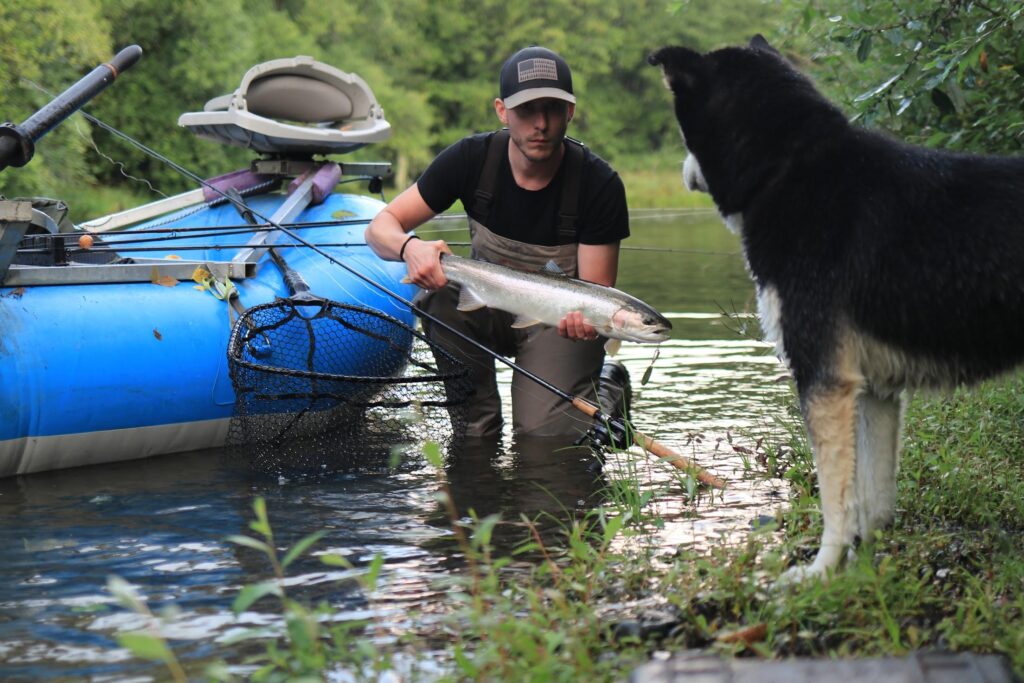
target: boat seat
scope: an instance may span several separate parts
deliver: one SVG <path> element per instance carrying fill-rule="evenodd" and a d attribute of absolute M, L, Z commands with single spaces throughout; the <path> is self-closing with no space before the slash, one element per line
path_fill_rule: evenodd
<path fill-rule="evenodd" d="M 268 61 L 249 68 L 235 92 L 208 100 L 202 112 L 183 113 L 178 124 L 188 128 L 201 137 L 267 154 L 309 156 L 347 153 L 371 143 L 384 141 L 390 137 L 390 126 L 368 85 L 357 75 L 344 72 L 306 56 Z"/>

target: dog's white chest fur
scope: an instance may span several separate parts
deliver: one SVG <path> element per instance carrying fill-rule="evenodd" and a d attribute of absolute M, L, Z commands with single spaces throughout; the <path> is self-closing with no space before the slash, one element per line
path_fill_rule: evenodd
<path fill-rule="evenodd" d="M 776 288 L 771 285 L 762 285 L 757 287 L 757 300 L 758 316 L 761 326 L 764 340 L 774 345 L 776 354 L 782 361 L 786 362 L 783 340 L 782 321 L 782 303 Z"/>

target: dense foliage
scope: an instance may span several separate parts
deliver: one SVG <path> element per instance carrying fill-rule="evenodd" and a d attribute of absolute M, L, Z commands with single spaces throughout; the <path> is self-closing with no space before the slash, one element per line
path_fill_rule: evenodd
<path fill-rule="evenodd" d="M 899 0 L 809 0 L 789 6 L 790 21 L 780 27 L 794 50 L 810 57 L 817 80 L 864 125 L 886 128 L 901 138 L 930 146 L 986 152 L 1020 152 L 1024 147 L 1024 1 L 1017 0 Z"/>

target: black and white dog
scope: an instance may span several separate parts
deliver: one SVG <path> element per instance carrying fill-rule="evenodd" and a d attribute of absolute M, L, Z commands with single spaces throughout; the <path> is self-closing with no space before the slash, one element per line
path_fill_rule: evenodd
<path fill-rule="evenodd" d="M 786 580 L 821 574 L 836 566 L 851 543 L 892 520 L 894 507 L 905 389 L 951 387 L 989 377 L 1024 360 L 1024 159 L 939 152 L 911 146 L 855 126 L 759 35 L 747 47 L 723 49 L 703 54 L 681 47 L 665 47 L 650 55 L 649 62 L 662 68 L 688 152 L 683 177 L 689 188 L 709 192 L 728 226 L 739 233 L 756 290 L 762 328 L 793 373 L 818 472 L 824 522 L 822 544 L 813 564 L 791 569 Z"/>

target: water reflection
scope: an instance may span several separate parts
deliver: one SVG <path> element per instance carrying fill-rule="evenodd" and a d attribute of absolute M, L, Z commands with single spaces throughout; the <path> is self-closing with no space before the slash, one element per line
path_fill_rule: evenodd
<path fill-rule="evenodd" d="M 104 587 L 108 575 L 117 574 L 134 583 L 156 610 L 173 603 L 179 610 L 168 633 L 189 670 L 199 672 L 202 662 L 245 647 L 223 642 L 240 628 L 277 623 L 273 601 L 258 602 L 237 620 L 229 608 L 240 586 L 268 578 L 270 567 L 256 552 L 225 542 L 227 535 L 249 532 L 253 496 L 265 497 L 279 546 L 287 546 L 313 531 L 327 531 L 316 551 L 342 554 L 359 568 L 382 556 L 385 565 L 377 592 L 367 596 L 350 571 L 329 569 L 311 556 L 293 564 L 288 586 L 297 598 L 334 604 L 343 619 L 372 619 L 371 638 L 388 643 L 405 631 L 429 629 L 431 617 L 443 609 L 444 583 L 462 563 L 446 512 L 435 498 L 440 486 L 437 474 L 415 455 L 396 472 L 358 472 L 318 480 L 285 482 L 251 478 L 215 453 L 200 453 L 0 480 L 0 543 L 6 551 L 0 574 L 0 672 L 7 681 L 62 677 L 153 677 L 154 666 L 132 661 L 115 645 L 117 632 L 142 626 L 141 618 L 113 607 Z M 726 492 L 690 498 L 674 469 L 639 454 L 614 459 L 598 472 L 589 452 L 552 439 L 519 439 L 506 432 L 499 441 L 471 443 L 448 461 L 444 477 L 461 516 L 499 514 L 509 522 L 496 529 L 498 545 L 510 549 L 528 537 L 519 515 L 538 520 L 541 533 L 555 535 L 565 523 L 601 502 L 601 490 L 613 477 L 636 477 L 643 490 L 658 492 L 652 505 L 666 524 L 654 539 L 665 548 L 743 540 L 754 521 L 781 506 L 782 482 L 767 479 L 755 461 L 757 439 L 774 429 L 789 391 L 776 362 L 749 317 L 722 318 L 721 311 L 747 311 L 751 290 L 735 241 L 712 216 L 690 215 L 634 221 L 631 245 L 672 249 L 624 251 L 619 286 L 668 313 L 674 324 L 673 339 L 663 345 L 647 385 L 639 385 L 655 351 L 650 347 L 625 345 L 619 357 L 633 376 L 635 426 L 730 481 Z M 511 371 L 501 368 L 498 376 L 506 394 Z"/>

